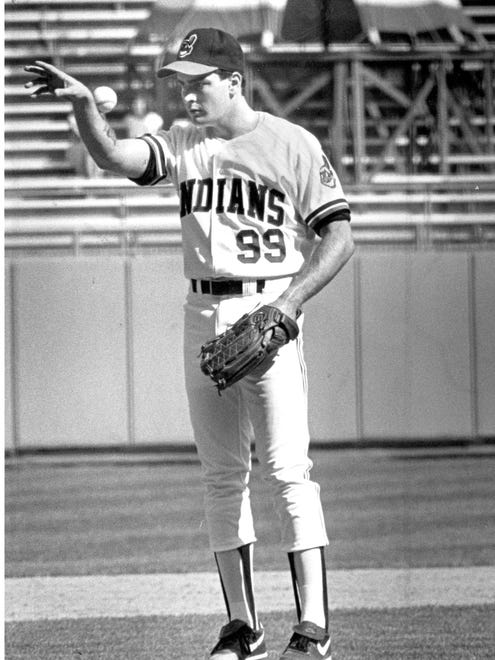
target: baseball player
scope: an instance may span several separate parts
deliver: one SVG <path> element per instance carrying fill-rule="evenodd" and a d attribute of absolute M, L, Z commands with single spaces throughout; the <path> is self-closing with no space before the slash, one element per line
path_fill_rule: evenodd
<path fill-rule="evenodd" d="M 302 341 L 303 304 L 328 284 L 353 254 L 349 208 L 338 179 L 315 136 L 285 120 L 251 108 L 243 94 L 244 58 L 240 45 L 231 35 L 209 27 L 191 30 L 180 45 L 176 60 L 159 68 L 158 79 L 175 74 L 190 121 L 138 138 L 118 140 L 97 107 L 88 87 L 50 64 L 38 61 L 25 69 L 37 77 L 26 84 L 36 96 L 47 93 L 71 101 L 81 136 L 97 165 L 146 186 L 172 182 L 178 192 L 185 276 L 190 281 L 184 316 L 184 366 L 191 420 L 205 484 L 205 505 L 210 543 L 218 569 L 228 620 L 209 656 L 210 660 L 255 660 L 268 657 L 262 625 L 258 617 L 253 580 L 253 545 L 256 539 L 250 501 L 251 444 L 254 440 L 263 475 L 273 489 L 273 499 L 280 523 L 282 547 L 288 555 L 298 621 L 280 660 L 331 659 L 324 549 L 328 542 L 317 483 L 310 479 L 312 463 L 308 455 L 307 383 Z M 263 365 L 222 392 L 221 397 L 198 365 L 198 351 L 205 341 L 229 328 L 240 317 L 266 304 L 274 306 L 298 324 L 299 333 Z"/>

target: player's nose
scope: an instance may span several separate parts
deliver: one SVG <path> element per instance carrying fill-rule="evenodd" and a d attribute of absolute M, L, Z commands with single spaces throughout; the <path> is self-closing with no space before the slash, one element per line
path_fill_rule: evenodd
<path fill-rule="evenodd" d="M 192 101 L 196 100 L 197 96 L 196 91 L 192 88 L 188 88 L 185 86 L 183 86 L 181 91 L 183 100 L 186 101 Z"/>

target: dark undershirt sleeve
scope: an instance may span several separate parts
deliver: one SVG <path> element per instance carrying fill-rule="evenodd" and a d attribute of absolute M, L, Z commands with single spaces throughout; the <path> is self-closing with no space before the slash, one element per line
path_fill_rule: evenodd
<path fill-rule="evenodd" d="M 313 230 L 321 237 L 321 229 L 325 226 L 333 222 L 338 221 L 351 221 L 351 214 L 349 209 L 342 209 L 332 214 L 327 215 L 321 218 L 317 224 L 313 226 Z"/>

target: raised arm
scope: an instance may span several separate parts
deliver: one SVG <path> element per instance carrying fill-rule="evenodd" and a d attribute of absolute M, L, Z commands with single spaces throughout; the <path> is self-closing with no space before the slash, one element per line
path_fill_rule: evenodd
<path fill-rule="evenodd" d="M 37 77 L 26 83 L 25 87 L 32 90 L 31 97 L 36 98 L 42 95 L 49 95 L 71 102 L 80 135 L 90 154 L 100 168 L 126 177 L 139 178 L 145 171 L 149 156 L 149 147 L 143 140 L 135 139 L 117 139 L 115 133 L 104 117 L 98 110 L 91 91 L 87 86 L 49 63 L 41 61 L 36 61 L 32 64 L 25 66 L 25 71 Z"/>

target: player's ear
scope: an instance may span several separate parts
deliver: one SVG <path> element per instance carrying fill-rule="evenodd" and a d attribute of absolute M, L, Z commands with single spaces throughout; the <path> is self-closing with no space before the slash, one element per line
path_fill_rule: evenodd
<path fill-rule="evenodd" d="M 230 87 L 231 93 L 235 92 L 237 90 L 242 91 L 242 85 L 243 77 L 241 73 L 237 72 L 233 72 L 231 76 L 230 77 Z"/>

